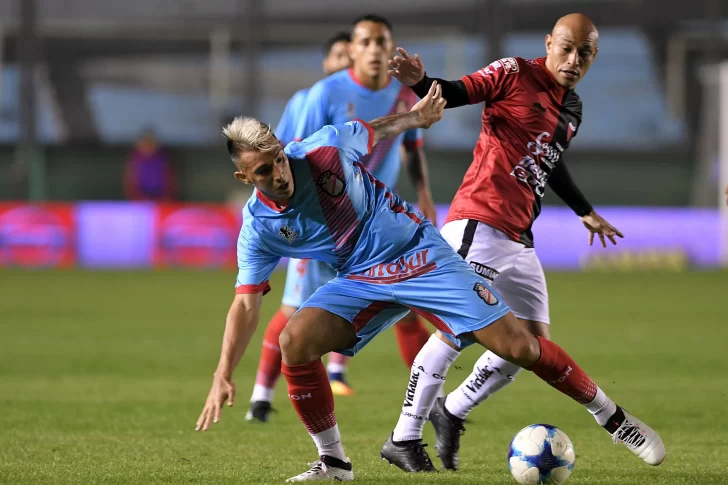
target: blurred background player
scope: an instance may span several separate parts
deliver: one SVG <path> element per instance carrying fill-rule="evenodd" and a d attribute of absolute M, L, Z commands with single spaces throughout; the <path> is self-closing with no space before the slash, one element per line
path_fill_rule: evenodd
<path fill-rule="evenodd" d="M 124 178 L 124 187 L 127 200 L 134 201 L 172 201 L 175 197 L 175 175 L 169 158 L 162 148 L 153 130 L 147 128 L 139 137 L 126 163 Z"/>
<path fill-rule="evenodd" d="M 336 73 L 315 84 L 306 95 L 304 107 L 298 117 L 295 139 L 302 140 L 329 124 L 338 124 L 358 118 L 373 119 L 392 114 L 406 112 L 416 103 L 416 97 L 412 90 L 391 77 L 387 71 L 387 63 L 395 52 L 391 26 L 387 20 L 374 14 L 357 18 L 353 23 L 349 53 L 352 64 L 350 69 Z M 290 316 L 322 285 L 334 277 L 336 273 L 328 265 L 317 261 L 292 259 L 289 263 L 285 289 L 281 308 L 270 323 L 265 335 L 259 368 L 247 418 L 251 420 L 267 421 L 275 383 L 280 374 L 280 353 L 278 338 Z M 435 222 L 435 207 L 431 197 L 424 154 L 422 148 L 422 136 L 420 130 L 410 130 L 395 138 L 381 142 L 362 162 L 375 177 L 390 187 L 396 187 L 401 165 L 404 163 L 411 180 L 417 191 L 419 208 L 431 221 Z M 394 326 L 401 357 L 407 366 L 411 366 L 415 356 L 429 337 L 429 331 L 413 313 Z M 353 391 L 346 381 L 345 374 L 348 357 L 331 353 L 327 368 L 333 391 L 335 395 L 352 395 Z M 403 162 L 401 146 L 405 153 Z"/>
<path fill-rule="evenodd" d="M 454 199 L 446 223 L 440 232 L 450 245 L 498 292 L 525 326 L 535 335 L 550 339 L 548 297 L 544 273 L 533 246 L 532 223 L 539 214 L 546 183 L 572 208 L 589 232 L 589 245 L 596 233 L 606 248 L 605 236 L 614 244 L 622 234 L 596 213 L 571 179 L 562 155 L 579 129 L 582 117 L 582 102 L 573 89 L 588 71 L 598 52 L 598 32 L 592 21 L 579 13 L 559 18 L 545 42 L 547 56 L 539 59 L 505 58 L 457 81 L 444 81 L 426 76 L 424 65 L 417 55 L 411 57 L 403 50 L 390 63 L 391 73 L 423 97 L 434 80 L 441 84 L 448 108 L 484 103 L 482 132 L 474 151 L 474 159 Z M 437 449 L 444 468 L 457 469 L 459 442 L 465 417 L 480 403 L 513 381 L 522 368 L 487 350 L 475 364 L 472 374 L 446 398 L 438 398 L 430 414 L 433 393 L 425 393 L 420 385 L 413 397 L 421 412 L 402 413 L 393 436 L 395 442 L 421 439 L 424 422 L 411 416 L 428 413 L 437 433 Z M 636 443 L 623 440 L 637 424 L 619 408 L 613 405 L 595 414 L 596 420 L 619 441 L 634 451 Z M 433 336 L 415 360 L 430 369 L 436 362 L 443 362 L 443 344 Z M 437 336 L 455 346 L 461 343 L 438 332 Z M 442 386 L 442 382 L 433 380 L 433 385 Z"/>
<path fill-rule="evenodd" d="M 350 67 L 349 48 L 350 34 L 347 32 L 339 32 L 327 40 L 323 46 L 323 52 L 324 58 L 322 62 L 322 69 L 327 76 Z M 306 88 L 298 91 L 293 95 L 287 103 L 283 113 L 275 130 L 275 134 L 284 147 L 294 140 L 297 124 L 305 103 L 306 96 L 310 88 Z"/>
<path fill-rule="evenodd" d="M 305 299 L 303 292 L 307 281 L 303 280 L 308 265 L 306 260 L 292 259 L 289 263 L 285 289 L 280 308 L 268 324 L 262 345 L 250 409 L 246 415 L 246 420 L 266 422 L 269 416 L 276 383 L 280 376 L 281 358 L 278 337 L 288 321 Z M 325 74 L 330 75 L 350 67 L 349 48 L 350 34 L 346 32 L 339 32 L 324 42 L 322 68 Z M 294 139 L 298 122 L 304 108 L 309 87 L 298 91 L 290 98 L 275 130 L 276 136 L 284 147 Z M 319 270 L 319 265 L 311 264 L 307 275 L 309 279 L 325 281 L 336 275 L 326 265 L 320 265 L 325 274 L 319 276 L 313 272 Z M 312 287 L 309 294 L 315 291 L 316 287 Z"/>

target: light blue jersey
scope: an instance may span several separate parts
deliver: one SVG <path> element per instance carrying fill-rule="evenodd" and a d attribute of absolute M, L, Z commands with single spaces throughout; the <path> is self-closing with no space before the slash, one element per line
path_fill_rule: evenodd
<path fill-rule="evenodd" d="M 304 108 L 307 94 L 310 89 L 303 89 L 296 92 L 290 99 L 287 104 L 275 130 L 275 135 L 284 147 L 294 140 L 299 117 Z"/>
<path fill-rule="evenodd" d="M 302 142 L 291 143 L 284 149 L 289 158 L 295 182 L 294 194 L 288 206 L 281 211 L 259 191 L 255 191 L 243 210 L 243 224 L 237 245 L 239 268 L 237 286 L 239 291 L 264 286 L 282 256 L 315 259 L 330 264 L 338 273 L 350 273 L 364 270 L 392 259 L 411 241 L 423 217 L 382 183 L 369 174 L 360 162 L 360 158 L 371 153 L 374 134 L 370 126 L 361 120 L 333 126 L 327 126 Z"/>
<path fill-rule="evenodd" d="M 257 190 L 243 210 L 243 223 L 237 245 L 239 271 L 236 286 L 237 294 L 269 292 L 269 277 L 282 256 L 314 259 L 329 264 L 338 274 L 318 289 L 302 306 L 323 309 L 349 321 L 357 333 L 357 341 L 352 347 L 338 350 L 341 354 L 354 355 L 377 335 L 388 328 L 410 311 L 415 311 L 462 346 L 469 344 L 469 333 L 482 328 L 504 316 L 510 310 L 481 277 L 445 241 L 434 226 L 365 169 L 359 160 L 371 152 L 374 135 L 373 129 L 362 120 L 323 128 L 302 142 L 290 144 L 284 149 L 290 160 L 295 183 L 293 196 L 285 208 L 280 208 Z"/>
<path fill-rule="evenodd" d="M 412 90 L 392 78 L 387 86 L 377 91 L 372 91 L 357 81 L 351 68 L 331 75 L 315 84 L 309 91 L 306 97 L 302 112 L 300 112 L 295 137 L 296 141 L 305 139 L 325 126 L 342 124 L 355 119 L 371 120 L 385 116 L 409 111 L 419 99 Z M 401 163 L 401 147 L 403 143 L 408 146 L 416 147 L 422 145 L 422 134 L 420 129 L 412 129 L 395 138 L 384 140 L 375 147 L 372 153 L 360 161 L 372 175 L 389 187 L 396 188 L 399 176 Z"/>

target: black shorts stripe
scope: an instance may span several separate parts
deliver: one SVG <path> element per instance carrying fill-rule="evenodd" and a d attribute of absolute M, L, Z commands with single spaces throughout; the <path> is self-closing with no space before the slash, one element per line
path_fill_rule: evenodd
<path fill-rule="evenodd" d="M 468 220 L 463 234 L 462 243 L 458 253 L 464 260 L 467 256 L 470 248 L 473 242 L 475 233 L 479 222 L 476 220 Z"/>

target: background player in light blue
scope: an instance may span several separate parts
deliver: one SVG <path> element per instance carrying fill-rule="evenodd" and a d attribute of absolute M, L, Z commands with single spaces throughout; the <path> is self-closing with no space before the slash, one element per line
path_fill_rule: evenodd
<path fill-rule="evenodd" d="M 296 131 L 301 114 L 304 110 L 306 98 L 309 88 L 305 88 L 298 91 L 291 97 L 287 103 L 283 113 L 275 129 L 275 134 L 278 139 L 284 146 L 293 141 L 296 135 Z M 350 36 L 349 32 L 339 32 L 327 40 L 323 46 L 323 50 L 324 58 L 322 62 L 322 67 L 323 71 L 327 76 L 348 68 L 350 64 L 349 51 L 348 53 Z"/>
<path fill-rule="evenodd" d="M 477 273 L 451 248 L 431 223 L 365 170 L 360 161 L 380 141 L 414 127 L 427 127 L 441 118 L 445 104 L 439 85 L 434 82 L 428 94 L 409 112 L 380 118 L 369 123 L 358 121 L 326 127 L 304 141 L 282 148 L 269 127 L 252 118 L 237 118 L 224 130 L 230 155 L 237 167 L 236 178 L 257 188 L 245 207 L 238 245 L 239 270 L 235 297 L 228 314 L 219 361 L 206 402 L 195 429 L 206 430 L 219 419 L 223 404 L 233 405 L 235 387 L 231 377 L 257 326 L 262 297 L 269 289 L 268 279 L 282 256 L 316 259 L 335 267 L 338 276 L 321 287 L 293 317 L 279 338 L 283 358 L 282 371 L 288 383 L 288 396 L 316 445 L 319 457 L 309 470 L 288 480 L 296 482 L 322 479 L 353 480 L 353 468 L 344 451 L 335 416 L 333 394 L 320 356 L 336 350 L 352 355 L 410 310 L 417 311 L 443 332 L 484 345 L 499 356 L 530 371 L 595 414 L 616 406 L 564 350 L 554 343 L 529 332 Z M 421 368 L 416 393 L 406 394 L 412 412 L 424 418 L 429 414 L 414 394 L 435 393 L 443 386 L 444 373 L 437 372 L 444 361 L 456 359 L 459 352 L 452 348 L 449 353 Z M 424 466 L 434 469 L 420 440 L 398 443 L 389 438 L 381 452 L 382 457 L 401 466 Z M 628 430 L 634 454 L 664 456 L 664 446 L 655 432 L 633 416 Z"/>
<path fill-rule="evenodd" d="M 373 119 L 390 114 L 406 112 L 416 103 L 417 97 L 410 88 L 401 84 L 388 74 L 388 61 L 393 55 L 395 46 L 392 36 L 392 27 L 386 19 L 372 14 L 356 19 L 353 23 L 350 48 L 351 68 L 332 75 L 318 82 L 309 90 L 294 138 L 301 140 L 313 134 L 326 125 L 342 123 L 356 119 Z M 396 188 L 402 164 L 406 168 L 413 184 L 417 190 L 419 207 L 426 217 L 435 222 L 435 207 L 431 197 L 424 153 L 422 149 L 422 132 L 417 129 L 411 129 L 396 137 L 384 141 L 376 146 L 372 152 L 361 160 L 366 169 L 389 187 Z M 293 259 L 289 264 L 281 309 L 282 313 L 291 315 L 324 283 L 335 276 L 330 267 L 317 261 Z M 415 357 L 429 337 L 429 331 L 412 313 L 394 328 L 401 356 L 407 367 L 411 366 Z M 355 393 L 344 378 L 348 357 L 334 353 L 329 356 L 328 369 L 333 391 L 337 395 L 351 395 Z M 249 415 L 260 414 L 271 406 L 265 402 L 260 402 L 253 396 Z M 263 369 L 259 369 L 258 375 L 264 375 Z"/>
<path fill-rule="evenodd" d="M 319 285 L 313 286 L 315 281 L 327 281 L 336 275 L 329 265 L 321 264 L 313 264 L 308 268 L 308 260 L 296 260 L 288 266 L 287 286 L 281 307 L 268 324 L 263 340 L 253 393 L 250 400 L 251 404 L 245 420 L 257 422 L 267 422 L 270 412 L 275 386 L 280 376 L 281 355 L 278 343 L 279 336 L 289 319 L 301 304 Z M 340 32 L 329 38 L 323 46 L 322 70 L 329 75 L 348 68 L 350 63 L 348 48 L 350 36 L 349 32 Z M 305 104 L 305 100 L 309 89 L 305 88 L 296 92 L 288 102 L 275 130 L 275 135 L 284 147 L 294 140 L 296 128 Z M 304 279 L 300 276 L 304 273 L 308 276 Z"/>

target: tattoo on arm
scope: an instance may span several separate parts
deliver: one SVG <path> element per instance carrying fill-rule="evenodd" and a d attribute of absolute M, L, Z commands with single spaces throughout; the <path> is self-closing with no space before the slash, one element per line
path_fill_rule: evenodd
<path fill-rule="evenodd" d="M 374 144 L 384 139 L 395 137 L 407 130 L 419 127 L 419 118 L 417 113 L 411 111 L 406 113 L 391 115 L 375 119 L 368 124 L 374 129 L 375 137 Z"/>

